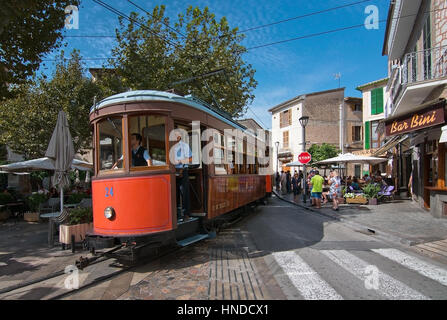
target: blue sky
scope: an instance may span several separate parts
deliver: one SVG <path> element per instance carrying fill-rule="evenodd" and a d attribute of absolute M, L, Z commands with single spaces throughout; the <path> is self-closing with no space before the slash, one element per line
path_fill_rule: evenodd
<path fill-rule="evenodd" d="M 257 70 L 255 77 L 258 83 L 251 109 L 256 115 L 248 111 L 245 117 L 252 118 L 271 128 L 271 117 L 267 110 L 280 103 L 301 94 L 337 88 L 339 81 L 334 79 L 334 74 L 341 72 L 341 86 L 346 88 L 346 95 L 360 97 L 360 92 L 354 89 L 359 85 L 382 78 L 387 76 L 387 58 L 381 56 L 386 23 L 380 23 L 378 30 L 368 30 L 363 27 L 251 50 L 244 55 L 244 60 Z M 156 1 L 132 0 L 150 12 L 155 5 L 166 5 L 166 12 L 173 20 L 190 5 L 202 8 L 206 6 L 219 18 L 226 16 L 231 27 L 237 27 L 241 30 L 343 5 L 354 3 L 360 0 L 283 0 L 279 1 L 263 0 L 190 0 Z M 379 7 L 379 20 L 386 20 L 389 0 L 372 0 L 367 2 L 333 11 L 307 17 L 248 32 L 243 43 L 247 48 L 268 43 L 355 25 L 363 24 L 367 16 L 365 9 L 369 4 Z M 79 29 L 64 30 L 66 35 L 114 35 L 119 22 L 116 15 L 90 0 L 83 0 L 79 9 Z M 74 48 L 79 49 L 83 57 L 108 57 L 114 45 L 114 38 L 65 38 L 68 47 L 63 48 L 67 56 Z M 105 2 L 128 15 L 132 11 L 146 14 L 124 0 L 110 0 Z M 86 67 L 101 67 L 103 61 L 86 61 Z M 52 70 L 51 62 L 47 62 L 45 67 L 40 70 L 48 74 Z M 48 55 L 45 59 L 53 59 L 57 52 Z"/>

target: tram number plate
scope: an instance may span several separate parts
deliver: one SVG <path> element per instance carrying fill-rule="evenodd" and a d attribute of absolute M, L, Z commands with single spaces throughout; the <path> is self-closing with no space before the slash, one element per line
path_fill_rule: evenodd
<path fill-rule="evenodd" d="M 113 187 L 108 188 L 107 186 L 105 189 L 105 197 L 113 197 Z"/>

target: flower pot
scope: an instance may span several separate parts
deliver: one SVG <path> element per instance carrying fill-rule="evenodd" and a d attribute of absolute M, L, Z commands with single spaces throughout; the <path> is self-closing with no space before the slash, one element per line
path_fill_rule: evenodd
<path fill-rule="evenodd" d="M 40 216 L 39 212 L 28 212 L 24 213 L 24 220 L 28 222 L 39 222 L 40 218 Z"/>
<path fill-rule="evenodd" d="M 368 202 L 369 205 L 377 205 L 378 203 L 378 199 L 376 198 L 371 198 L 373 199 L 369 199 Z"/>
<path fill-rule="evenodd" d="M 93 223 L 84 223 L 86 224 L 70 225 L 63 225 L 65 224 L 60 225 L 59 236 L 59 242 L 63 244 L 71 244 L 71 238 L 73 234 L 75 237 L 75 242 L 80 242 L 84 240 L 86 235 L 86 233 L 91 232 L 93 228 Z"/>

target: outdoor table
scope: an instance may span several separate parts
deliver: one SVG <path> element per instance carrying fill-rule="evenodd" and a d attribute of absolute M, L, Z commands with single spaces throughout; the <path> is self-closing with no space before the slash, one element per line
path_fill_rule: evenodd
<path fill-rule="evenodd" d="M 50 213 L 45 213 L 40 215 L 40 217 L 49 219 L 48 234 L 48 244 L 51 248 L 53 246 L 54 242 L 54 219 L 60 216 L 61 214 L 61 212 L 54 212 Z"/>

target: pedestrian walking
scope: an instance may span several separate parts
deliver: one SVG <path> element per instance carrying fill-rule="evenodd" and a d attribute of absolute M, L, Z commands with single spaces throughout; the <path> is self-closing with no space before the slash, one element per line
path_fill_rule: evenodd
<path fill-rule="evenodd" d="M 276 189 L 278 192 L 280 188 L 280 184 L 281 178 L 279 172 L 277 172 L 276 175 L 276 180 L 275 178 L 276 185 Z"/>
<path fill-rule="evenodd" d="M 283 170 L 282 172 L 281 170 L 281 190 L 282 194 L 286 194 L 287 190 L 286 183 L 286 175 Z"/>
<path fill-rule="evenodd" d="M 292 184 L 294 197 L 296 197 L 299 193 L 299 185 L 300 181 L 299 180 L 299 176 L 297 172 L 295 172 L 294 177 L 292 179 Z"/>
<path fill-rule="evenodd" d="M 287 171 L 286 176 L 286 184 L 287 194 L 290 194 L 291 192 L 291 175 L 289 171 Z"/>
<path fill-rule="evenodd" d="M 321 202 L 323 187 L 324 179 L 323 177 L 319 175 L 319 171 L 317 169 L 314 176 L 311 179 L 310 183 L 312 186 L 311 197 L 312 195 L 312 204 L 318 209 L 322 208 L 321 207 Z"/>
<path fill-rule="evenodd" d="M 338 198 L 341 197 L 341 181 L 337 171 L 333 170 L 335 171 L 331 171 L 330 176 L 329 185 L 330 183 L 330 191 L 329 189 L 331 200 L 332 198 L 333 205 L 332 209 L 335 211 L 338 211 Z"/>

